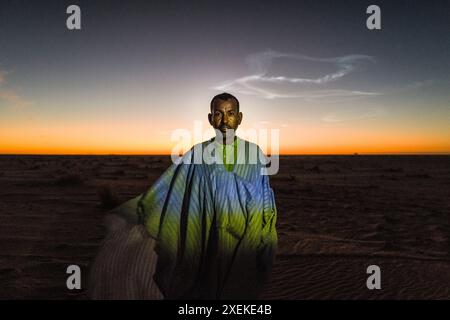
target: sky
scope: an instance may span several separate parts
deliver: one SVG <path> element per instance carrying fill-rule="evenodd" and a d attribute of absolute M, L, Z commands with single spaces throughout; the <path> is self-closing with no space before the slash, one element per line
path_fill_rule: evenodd
<path fill-rule="evenodd" d="M 172 134 L 182 128 L 191 135 L 183 142 L 188 146 L 213 136 L 207 118 L 211 97 L 222 92 L 228 92 L 239 98 L 243 119 L 237 134 L 261 145 L 279 143 L 280 154 L 427 153 L 450 153 L 450 5 L 448 1 L 261 1 L 44 1 L 1 0 L 0 5 L 0 154 L 168 154 L 179 143 Z M 381 30 L 370 30 L 366 27 L 367 7 L 375 3 L 381 8 Z M 73 3 L 81 8 L 81 30 L 68 30 L 66 8 Z M 269 136 L 276 131 L 279 139 L 265 139 L 264 132 Z"/>

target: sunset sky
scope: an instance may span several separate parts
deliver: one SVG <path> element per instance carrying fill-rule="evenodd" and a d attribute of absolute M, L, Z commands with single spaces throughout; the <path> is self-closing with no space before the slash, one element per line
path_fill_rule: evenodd
<path fill-rule="evenodd" d="M 450 153 L 450 6 L 448 1 L 146 1 L 37 1 L 1 0 L 0 5 L 0 154 L 168 154 L 177 143 L 170 138 L 176 129 L 194 130 L 195 121 L 200 121 L 207 138 L 209 103 L 213 96 L 224 91 L 232 93 L 239 99 L 244 117 L 240 130 L 279 129 L 281 154 L 406 153 Z M 366 29 L 366 9 L 371 3 L 380 5 L 382 29 L 373 31 Z M 81 30 L 69 31 L 66 27 L 66 7 L 77 3 L 81 9 Z M 203 140 L 197 136 L 190 144 Z"/>

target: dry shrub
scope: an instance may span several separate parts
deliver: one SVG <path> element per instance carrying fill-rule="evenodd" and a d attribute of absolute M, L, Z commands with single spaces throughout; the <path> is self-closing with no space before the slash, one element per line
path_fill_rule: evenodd
<path fill-rule="evenodd" d="M 120 198 L 110 185 L 103 185 L 98 187 L 97 192 L 97 193 L 99 197 L 102 208 L 107 209 L 112 209 L 116 207 L 120 204 Z"/>

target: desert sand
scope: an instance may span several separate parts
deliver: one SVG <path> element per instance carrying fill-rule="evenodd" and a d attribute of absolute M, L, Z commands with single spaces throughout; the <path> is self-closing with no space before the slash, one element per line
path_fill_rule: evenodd
<path fill-rule="evenodd" d="M 450 299 L 450 156 L 376 156 L 351 155 L 347 156 L 285 156 L 280 158 L 280 173 L 269 178 L 275 193 L 278 216 L 279 249 L 271 280 L 261 298 L 266 299 Z M 104 218 L 112 208 L 145 191 L 171 163 L 169 156 L 0 156 L 0 299 L 87 299 L 86 282 L 79 291 L 66 289 L 66 267 L 74 263 L 81 267 L 83 281 L 105 235 Z M 381 290 L 368 290 L 366 286 L 366 267 L 373 264 L 381 267 Z"/>

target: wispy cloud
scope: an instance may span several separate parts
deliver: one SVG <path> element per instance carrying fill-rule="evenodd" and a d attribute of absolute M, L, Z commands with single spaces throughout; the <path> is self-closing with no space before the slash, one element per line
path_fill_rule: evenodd
<path fill-rule="evenodd" d="M 0 107 L 5 107 L 9 109 L 16 110 L 25 108 L 33 104 L 29 101 L 21 97 L 16 93 L 12 90 L 6 90 L 0 89 Z"/>
<path fill-rule="evenodd" d="M 250 71 L 250 75 L 223 82 L 213 87 L 214 90 L 227 91 L 258 96 L 269 99 L 280 98 L 300 98 L 313 101 L 333 97 L 355 97 L 379 95 L 382 93 L 358 90 L 338 89 L 329 89 L 324 86 L 330 83 L 335 82 L 375 61 L 372 56 L 355 54 L 340 57 L 326 58 L 320 58 L 312 57 L 300 54 L 284 53 L 270 50 L 249 55 L 246 60 L 249 66 Z M 290 77 L 283 75 L 270 75 L 271 68 L 276 60 L 281 58 L 289 59 L 295 61 L 307 61 L 331 65 L 335 67 L 335 71 L 318 77 L 312 78 L 298 76 L 294 77 Z M 283 85 L 291 87 L 289 92 L 280 89 Z"/>
<path fill-rule="evenodd" d="M 404 86 L 391 91 L 390 94 L 402 93 L 403 92 L 415 91 L 421 89 L 430 87 L 434 85 L 435 84 L 435 80 L 431 79 L 426 79 L 428 80 L 417 81 L 404 85 Z"/>
<path fill-rule="evenodd" d="M 24 98 L 17 94 L 15 90 L 6 87 L 6 78 L 7 72 L 0 70 L 0 110 L 4 108 L 12 110 L 16 110 L 25 108 L 31 105 L 32 103 Z"/>

